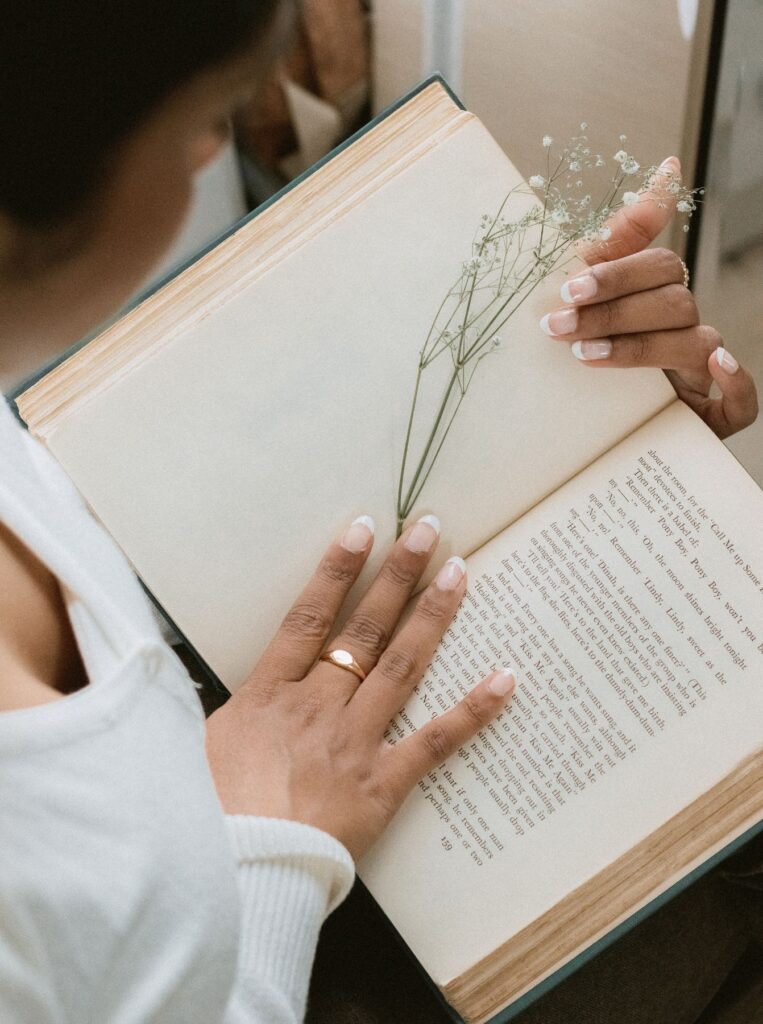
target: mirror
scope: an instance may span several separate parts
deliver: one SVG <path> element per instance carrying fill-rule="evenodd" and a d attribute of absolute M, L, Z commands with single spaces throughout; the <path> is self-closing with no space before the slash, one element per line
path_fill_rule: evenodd
<path fill-rule="evenodd" d="M 694 285 L 703 318 L 721 331 L 731 352 L 755 377 L 760 393 L 763 383 L 763 193 L 763 0 L 730 0 L 725 6 L 709 143 L 705 183 L 707 187 L 698 242 Z M 755 424 L 726 443 L 759 484 L 763 485 L 763 421 L 760 417 Z"/>

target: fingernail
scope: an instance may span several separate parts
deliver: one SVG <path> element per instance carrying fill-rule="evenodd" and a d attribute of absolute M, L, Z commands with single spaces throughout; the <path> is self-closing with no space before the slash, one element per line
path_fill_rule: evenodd
<path fill-rule="evenodd" d="M 583 274 L 583 275 L 573 278 L 563 283 L 560 290 L 561 298 L 568 303 L 572 303 L 591 298 L 596 294 L 598 287 L 598 283 L 594 275 L 590 274 Z"/>
<path fill-rule="evenodd" d="M 739 368 L 738 361 L 723 347 L 718 347 L 715 354 L 719 366 L 726 372 L 730 374 L 736 373 Z"/>
<path fill-rule="evenodd" d="M 610 357 L 613 346 L 611 341 L 607 339 L 603 339 L 595 341 L 577 341 L 572 344 L 571 349 L 573 355 L 579 360 L 586 361 L 606 359 Z"/>
<path fill-rule="evenodd" d="M 572 333 L 576 328 L 578 321 L 578 312 L 574 309 L 564 309 L 547 314 L 541 319 L 540 324 L 541 329 L 548 335 L 552 337 Z"/>
<path fill-rule="evenodd" d="M 658 170 L 663 171 L 672 170 L 678 174 L 681 170 L 681 166 L 679 158 L 676 156 L 670 156 L 661 163 Z"/>
<path fill-rule="evenodd" d="M 355 519 L 345 531 L 341 540 L 341 546 L 347 550 L 354 553 L 358 553 L 365 550 L 374 534 L 374 522 L 371 516 L 365 515 L 361 515 Z"/>
<path fill-rule="evenodd" d="M 442 590 L 452 590 L 456 588 L 463 577 L 466 570 L 466 565 L 463 559 L 458 556 L 451 556 L 443 565 L 435 578 L 435 583 L 438 588 Z"/>
<path fill-rule="evenodd" d="M 511 668 L 504 668 L 494 674 L 487 684 L 488 690 L 496 696 L 505 697 L 513 691 L 515 687 L 515 677 Z"/>
<path fill-rule="evenodd" d="M 415 553 L 424 553 L 429 550 L 440 533 L 440 521 L 436 515 L 430 514 L 423 516 L 417 521 L 404 542 L 404 547 Z"/>

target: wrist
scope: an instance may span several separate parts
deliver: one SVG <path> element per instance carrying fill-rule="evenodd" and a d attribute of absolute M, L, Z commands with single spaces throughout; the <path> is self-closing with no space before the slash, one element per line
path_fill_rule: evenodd
<path fill-rule="evenodd" d="M 343 843 L 332 835 L 312 825 L 287 819 L 239 814 L 226 814 L 226 826 L 233 851 L 239 866 L 256 865 L 278 865 L 309 876 L 324 890 L 326 904 L 323 916 L 327 916 L 345 898 L 354 881 L 355 869 L 353 858 Z"/>

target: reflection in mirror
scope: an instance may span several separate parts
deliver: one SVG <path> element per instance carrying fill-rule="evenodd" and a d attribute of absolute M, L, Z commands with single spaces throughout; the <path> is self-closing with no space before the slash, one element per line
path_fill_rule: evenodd
<path fill-rule="evenodd" d="M 707 185 L 695 275 L 695 289 L 704 321 L 720 329 L 728 348 L 754 376 L 760 390 L 763 385 L 763 183 L 763 2 L 759 0 L 729 0 L 726 8 L 706 177 Z M 763 485 L 763 421 L 760 417 L 755 424 L 727 442 L 729 447 L 758 482 Z"/>

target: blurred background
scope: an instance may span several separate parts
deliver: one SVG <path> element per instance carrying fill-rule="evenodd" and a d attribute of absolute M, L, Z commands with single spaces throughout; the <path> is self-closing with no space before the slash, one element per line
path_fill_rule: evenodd
<path fill-rule="evenodd" d="M 680 252 L 689 263 L 702 320 L 720 329 L 729 350 L 753 372 L 763 393 L 763 120 L 763 0 L 541 0 L 301 0 L 299 30 L 288 53 L 281 57 L 254 101 L 236 116 L 232 144 L 200 177 L 190 218 L 155 280 L 177 268 L 429 74 L 439 70 L 466 107 L 478 115 L 525 177 L 540 170 L 540 140 L 544 133 L 565 141 L 587 121 L 592 148 L 606 152 L 623 131 L 628 137 L 627 147 L 645 166 L 673 153 L 681 157 L 686 183 L 708 189 L 687 236 L 678 225 L 658 241 Z M 728 442 L 732 451 L 763 486 L 763 419 Z M 25 353 L 26 362 L 0 383 L 5 390 L 43 363 L 46 353 Z"/>

